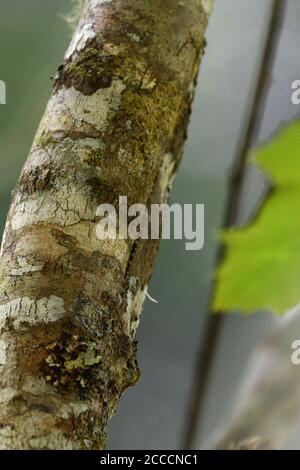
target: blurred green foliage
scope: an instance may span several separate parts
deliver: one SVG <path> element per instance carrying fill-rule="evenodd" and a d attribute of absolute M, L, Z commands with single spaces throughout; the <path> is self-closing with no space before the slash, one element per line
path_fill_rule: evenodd
<path fill-rule="evenodd" d="M 238 310 L 245 313 L 256 310 L 267 310 L 280 315 L 300 303 L 300 290 L 299 286 L 300 274 L 300 121 L 288 125 L 279 135 L 256 151 L 253 156 L 253 160 L 263 172 L 267 174 L 272 184 L 272 189 L 269 193 L 259 212 L 250 225 L 242 228 L 235 228 L 225 231 L 222 236 L 226 251 L 226 256 L 217 273 L 217 288 L 214 303 L 215 312 Z"/>

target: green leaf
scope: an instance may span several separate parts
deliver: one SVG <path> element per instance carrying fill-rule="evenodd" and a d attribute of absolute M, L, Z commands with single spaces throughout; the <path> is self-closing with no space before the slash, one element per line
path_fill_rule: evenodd
<path fill-rule="evenodd" d="M 213 305 L 214 311 L 219 312 L 238 310 L 245 313 L 257 310 L 267 310 L 277 314 L 282 314 L 293 307 L 300 303 L 300 121 L 287 126 L 277 137 L 254 153 L 253 160 L 267 175 L 273 184 L 273 190 L 266 199 L 254 221 L 246 227 L 227 230 L 222 235 L 222 239 L 225 245 L 225 258 L 218 270 L 216 277 L 216 292 Z"/>

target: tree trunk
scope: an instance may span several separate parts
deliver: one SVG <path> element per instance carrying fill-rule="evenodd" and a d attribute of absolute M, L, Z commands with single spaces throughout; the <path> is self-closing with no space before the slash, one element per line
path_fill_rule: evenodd
<path fill-rule="evenodd" d="M 205 46 L 204 35 L 213 0 L 86 0 L 78 27 L 55 80 L 53 92 L 14 194 L 6 226 L 0 260 L 0 319 L 1 327 L 0 350 L 1 386 L 0 399 L 0 449 L 99 449 L 105 446 L 105 428 L 123 391 L 138 380 L 135 333 L 158 246 L 158 241 L 99 240 L 96 235 L 96 210 L 100 203 L 118 204 L 119 195 L 128 196 L 128 203 L 159 203 L 165 200 L 182 153 L 198 67 Z"/>

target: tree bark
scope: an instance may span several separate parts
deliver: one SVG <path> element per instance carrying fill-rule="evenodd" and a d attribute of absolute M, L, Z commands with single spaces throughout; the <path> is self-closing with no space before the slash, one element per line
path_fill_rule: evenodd
<path fill-rule="evenodd" d="M 102 202 L 117 205 L 120 194 L 128 197 L 128 203 L 160 203 L 166 200 L 172 180 L 181 157 L 199 63 L 205 47 L 204 35 L 213 0 L 85 0 L 83 13 L 63 63 L 59 68 L 53 91 L 13 197 L 3 240 L 0 263 L 0 366 L 1 378 L 0 407 L 0 449 L 100 449 L 104 447 L 107 421 L 113 414 L 122 392 L 138 380 L 135 334 L 158 246 L 158 241 L 99 240 L 96 235 L 96 209 Z"/>

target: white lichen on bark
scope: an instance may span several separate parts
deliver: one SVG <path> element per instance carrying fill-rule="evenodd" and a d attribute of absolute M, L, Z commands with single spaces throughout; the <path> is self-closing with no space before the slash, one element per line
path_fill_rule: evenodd
<path fill-rule="evenodd" d="M 202 0 L 202 5 L 205 11 L 208 16 L 211 15 L 214 3 L 214 0 Z"/>
<path fill-rule="evenodd" d="M 65 312 L 63 299 L 62 299 L 53 295 L 49 297 L 51 298 L 31 299 L 28 297 L 20 297 L 0 304 L 0 330 L 6 326 L 8 322 L 16 329 L 21 329 L 23 324 L 29 325 L 33 325 L 41 323 L 55 322 L 63 318 Z"/>
<path fill-rule="evenodd" d="M 98 221 L 97 208 L 102 203 L 118 204 L 119 196 L 127 196 L 128 203 L 157 204 L 165 201 L 182 154 L 195 82 L 201 57 L 205 48 L 204 33 L 207 25 L 210 2 L 199 0 L 150 0 L 86 0 L 78 27 L 55 80 L 53 92 L 14 194 L 3 239 L 0 264 L 0 449 L 95 449 L 104 447 L 107 421 L 112 414 L 123 391 L 138 380 L 135 335 L 159 243 L 149 240 L 98 240 L 96 230 Z"/>

